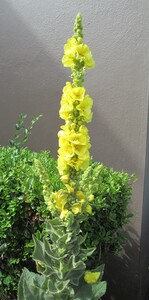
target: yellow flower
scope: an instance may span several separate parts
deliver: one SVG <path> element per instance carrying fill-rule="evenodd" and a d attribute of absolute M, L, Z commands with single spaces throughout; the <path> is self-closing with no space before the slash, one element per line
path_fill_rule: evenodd
<path fill-rule="evenodd" d="M 69 161 L 75 154 L 75 151 L 73 146 L 72 143 L 71 143 L 68 141 L 64 141 L 58 151 L 58 154 L 62 156 L 63 157 L 65 161 Z M 61 140 L 58 141 L 61 143 Z"/>
<path fill-rule="evenodd" d="M 81 125 L 79 129 L 79 132 L 83 135 L 84 135 L 88 136 L 88 140 L 89 140 L 88 131 L 87 127 L 85 125 Z"/>
<path fill-rule="evenodd" d="M 52 202 L 51 201 L 51 200 L 47 201 L 46 202 L 47 206 L 50 211 L 54 208 L 54 206 Z"/>
<path fill-rule="evenodd" d="M 81 213 L 81 209 L 82 205 L 81 203 L 75 203 L 77 204 L 73 204 L 71 207 L 72 212 L 75 214 Z"/>
<path fill-rule="evenodd" d="M 68 141 L 74 145 L 82 145 L 86 146 L 86 143 L 87 145 L 89 139 L 87 135 L 84 135 L 80 132 L 71 131 L 67 137 Z"/>
<path fill-rule="evenodd" d="M 66 188 L 67 186 L 68 193 L 73 193 L 74 191 L 74 187 L 68 184 L 66 184 Z"/>
<path fill-rule="evenodd" d="M 69 211 L 67 209 L 63 209 L 60 215 L 60 218 L 63 219 L 67 218 L 67 217 L 69 213 Z"/>
<path fill-rule="evenodd" d="M 88 201 L 93 201 L 94 199 L 94 195 L 92 194 L 90 194 L 88 199 L 90 200 Z"/>
<path fill-rule="evenodd" d="M 79 100 L 79 101 L 83 100 L 85 92 L 85 88 L 83 87 L 75 87 L 73 88 L 72 89 L 73 95 L 75 99 L 75 100 Z"/>
<path fill-rule="evenodd" d="M 95 64 L 94 60 L 92 56 L 92 54 L 89 48 L 86 44 L 79 44 L 78 46 L 77 44 L 77 49 L 78 57 L 83 59 L 86 67 L 91 68 L 93 68 Z"/>
<path fill-rule="evenodd" d="M 85 202 L 85 199 L 81 199 L 80 202 L 82 206 Z"/>
<path fill-rule="evenodd" d="M 96 272 L 86 271 L 84 276 L 84 280 L 89 284 L 93 284 L 93 283 L 97 282 L 97 281 L 99 278 L 101 273 L 100 272 Z"/>
<path fill-rule="evenodd" d="M 62 59 L 62 64 L 63 62 L 64 67 L 68 67 L 72 68 L 74 65 L 74 61 L 76 50 L 77 42 L 75 38 L 73 37 L 67 40 L 67 44 L 64 45 L 64 55 Z"/>
<path fill-rule="evenodd" d="M 84 160 L 82 161 L 88 160 L 89 156 L 89 152 L 87 146 L 83 145 L 77 145 L 73 146 L 75 147 L 75 152 L 77 155 L 79 160 Z"/>
<path fill-rule="evenodd" d="M 67 201 L 67 194 L 64 190 L 60 189 L 58 192 L 52 193 L 52 197 L 54 201 L 55 205 L 56 206 L 58 210 L 62 212 L 64 209 L 64 207 Z"/>
<path fill-rule="evenodd" d="M 61 118 L 67 121 L 68 120 L 72 117 L 73 112 L 74 108 L 72 102 L 67 97 L 65 100 L 63 96 L 61 103 L 61 107 L 59 111 L 59 114 Z"/>
<path fill-rule="evenodd" d="M 79 200 L 85 199 L 85 196 L 83 192 L 79 190 L 79 191 L 76 192 L 76 195 Z"/>
<path fill-rule="evenodd" d="M 71 83 L 69 82 L 67 82 L 65 87 L 63 89 L 63 94 L 61 100 L 61 107 L 59 113 L 61 118 L 67 121 L 72 118 L 72 116 L 74 112 L 75 107 L 74 104 L 77 101 L 83 101 L 85 92 L 85 88 L 83 87 L 72 87 Z"/>
<path fill-rule="evenodd" d="M 89 95 L 86 95 L 83 100 L 83 101 L 80 102 L 76 107 L 77 111 L 78 109 L 79 111 L 80 114 L 79 114 L 83 119 L 86 122 L 90 122 L 92 118 L 92 114 L 91 109 L 93 101 L 90 97 Z"/>
<path fill-rule="evenodd" d="M 92 207 L 89 205 L 87 205 L 86 208 L 86 212 L 90 214 L 92 213 Z"/>
<path fill-rule="evenodd" d="M 75 38 L 73 37 L 67 40 L 67 44 L 64 45 L 64 55 L 62 59 L 62 64 L 63 62 L 64 67 L 68 67 L 73 68 L 75 63 L 75 59 L 78 59 L 84 61 L 85 66 L 89 68 L 93 68 L 95 64 L 92 54 L 89 48 L 86 44 L 78 44 Z"/>
<path fill-rule="evenodd" d="M 83 87 L 72 87 L 72 83 L 71 82 L 67 82 L 65 87 L 63 89 L 62 104 L 66 102 L 65 101 L 68 101 L 69 98 L 69 103 L 72 102 L 72 103 L 77 100 L 83 100 L 85 92 L 85 88 Z M 66 99 L 67 97 L 67 100 Z"/>
<path fill-rule="evenodd" d="M 66 175 L 61 176 L 61 181 L 66 184 L 67 183 L 68 183 L 69 178 L 68 174 L 64 174 Z"/>
<path fill-rule="evenodd" d="M 69 165 L 74 168 L 78 171 L 81 169 L 83 170 L 88 167 L 89 161 L 89 152 L 86 154 L 85 152 L 85 160 L 83 156 L 82 160 L 79 156 L 75 159 L 75 158 L 69 162 Z M 88 153 L 88 157 L 87 155 Z"/>

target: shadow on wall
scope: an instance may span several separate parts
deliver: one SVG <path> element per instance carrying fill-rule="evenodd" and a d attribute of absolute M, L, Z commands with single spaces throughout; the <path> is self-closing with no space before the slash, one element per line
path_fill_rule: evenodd
<path fill-rule="evenodd" d="M 139 238 L 136 232 L 129 225 L 129 234 L 127 234 L 127 243 L 124 247 L 124 253 L 120 256 L 109 255 L 107 258 L 106 262 L 105 275 L 104 275 L 108 285 L 106 296 L 103 297 L 103 300 L 137 300 L 138 292 L 139 292 L 138 288 L 139 276 L 138 271 L 139 265 L 138 267 L 139 257 Z M 130 236 L 132 235 L 133 237 Z"/>
<path fill-rule="evenodd" d="M 57 133 L 61 123 L 58 117 L 59 105 L 62 89 L 64 85 L 67 77 L 67 73 L 62 71 L 61 61 L 56 62 L 53 54 L 49 53 L 33 33 L 22 20 L 21 18 L 8 1 L 4 1 L 2 0 L 0 4 L 0 34 L 1 38 L 0 71 L 1 108 L 0 112 L 1 134 L 0 144 L 7 145 L 9 140 L 13 135 L 16 122 L 20 113 L 28 114 L 28 119 L 43 113 L 43 118 L 35 126 L 32 132 L 32 135 L 28 144 L 32 150 L 50 149 L 53 155 L 55 154 L 57 149 Z M 49 45 L 50 43 L 50 28 L 49 30 Z"/>
<path fill-rule="evenodd" d="M 118 256 L 110 255 L 107 258 L 106 262 L 104 278 L 107 282 L 108 286 L 106 295 L 103 298 L 103 300 L 147 300 L 147 293 L 145 298 L 140 298 L 140 284 L 139 261 L 139 257 L 140 253 L 139 246 L 139 238 L 137 234 L 132 227 L 128 227 L 129 234 L 127 234 L 127 242 L 124 248 L 124 252 L 122 256 Z"/>
<path fill-rule="evenodd" d="M 89 132 L 91 139 L 91 153 L 93 156 L 94 160 L 98 161 L 100 157 L 101 162 L 109 167 L 112 167 L 116 169 L 121 171 L 122 169 L 130 174 L 135 172 L 136 175 L 139 180 L 142 179 L 142 171 L 138 162 L 138 157 L 140 154 L 136 152 L 138 140 L 134 136 L 134 131 L 133 133 L 134 128 L 130 127 L 130 131 L 125 133 L 125 138 L 121 136 L 121 132 L 118 136 L 118 133 L 113 130 L 110 126 L 107 119 L 101 113 L 96 111 L 96 103 L 94 106 L 93 119 L 91 124 L 89 124 Z M 123 131 L 125 130 L 125 119 L 122 119 L 119 124 Z M 133 149 L 132 145 L 136 143 L 136 149 L 134 148 L 135 151 L 131 150 Z"/>

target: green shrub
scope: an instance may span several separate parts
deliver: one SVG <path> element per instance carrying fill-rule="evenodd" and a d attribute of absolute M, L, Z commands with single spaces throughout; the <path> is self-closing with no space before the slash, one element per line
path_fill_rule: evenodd
<path fill-rule="evenodd" d="M 44 219 L 51 214 L 47 211 L 42 192 L 42 187 L 34 171 L 33 163 L 35 158 L 38 158 L 47 168 L 48 175 L 54 190 L 58 190 L 61 185 L 58 174 L 56 161 L 52 157 L 48 151 L 43 151 L 39 153 L 33 152 L 26 148 L 21 148 L 22 146 L 27 140 L 31 132 L 32 127 L 40 117 L 35 118 L 31 121 L 31 125 L 27 128 L 24 127 L 24 122 L 26 118 L 26 115 L 21 114 L 17 124 L 16 125 L 16 131 L 14 135 L 14 139 L 9 141 L 12 147 L 4 147 L 0 146 L 0 295 L 1 299 L 12 300 L 16 298 L 16 292 L 19 278 L 23 267 L 25 266 L 31 270 L 35 268 L 34 263 L 31 258 L 33 250 L 33 242 L 32 237 L 33 233 L 37 238 L 40 238 L 44 227 Z"/>
<path fill-rule="evenodd" d="M 10 291 L 17 289 L 18 280 L 22 266 L 30 264 L 30 260 L 33 249 L 32 233 L 39 238 L 43 227 L 43 221 L 47 215 L 46 205 L 45 205 L 42 194 L 42 188 L 37 176 L 35 176 L 33 166 L 34 158 L 38 158 L 41 162 L 47 166 L 47 168 L 51 183 L 55 191 L 60 188 L 60 182 L 55 160 L 51 157 L 50 153 L 46 151 L 39 153 L 32 152 L 26 148 L 19 149 L 7 147 L 0 147 L 0 236 L 1 274 L 0 272 L 1 280 L 1 287 L 0 294 L 5 294 L 5 290 Z M 35 267 L 31 263 L 31 268 Z M 8 294 L 6 298 L 8 300 Z"/>
<path fill-rule="evenodd" d="M 92 203 L 93 214 L 89 216 L 88 221 L 82 224 L 82 231 L 87 232 L 86 245 L 88 247 L 96 246 L 96 251 L 94 252 L 93 259 L 92 263 L 96 266 L 101 259 L 103 261 L 107 254 L 112 252 L 117 254 L 121 251 L 122 246 L 126 241 L 126 233 L 123 229 L 123 226 L 129 223 L 129 221 L 132 216 L 128 208 L 132 193 L 132 184 L 136 179 L 135 175 L 129 175 L 123 171 L 121 172 L 115 171 L 111 168 L 108 168 L 99 163 L 94 163 L 94 161 L 91 165 L 90 171 L 88 171 L 88 178 L 90 183 L 88 186 L 84 186 L 84 189 L 96 188 L 94 195 L 94 200 Z M 99 172 L 96 171 L 99 169 Z M 84 184 L 84 180 L 82 183 Z"/>
<path fill-rule="evenodd" d="M 26 148 L 20 148 L 28 137 L 33 125 L 39 117 L 34 119 L 31 126 L 26 130 L 23 125 L 24 120 L 27 116 L 21 115 L 20 119 L 16 125 L 16 132 L 13 140 L 9 141 L 12 147 L 0 147 L 0 261 L 0 290 L 1 300 L 11 300 L 16 299 L 16 294 L 19 278 L 23 267 L 27 267 L 31 271 L 35 271 L 35 266 L 32 259 L 33 247 L 32 234 L 40 240 L 45 227 L 44 219 L 51 218 L 50 212 L 48 211 L 43 198 L 42 186 L 34 168 L 34 158 L 39 159 L 44 166 L 54 191 L 56 191 L 62 188 L 57 168 L 57 163 L 47 150 L 39 153 L 33 152 Z M 84 235 L 87 231 L 86 246 L 91 247 L 96 246 L 96 251 L 88 264 L 94 265 L 98 264 L 98 260 L 102 255 L 102 259 L 109 251 L 118 252 L 124 240 L 124 236 L 120 229 L 129 221 L 130 215 L 128 211 L 128 205 L 131 195 L 133 177 L 124 172 L 117 172 L 98 163 L 91 162 L 90 167 L 80 176 L 79 180 L 80 188 L 87 190 L 88 194 L 94 194 L 94 200 L 92 203 L 93 213 L 88 220 L 82 223 L 81 228 Z M 23 130 L 23 139 L 20 134 L 20 130 Z"/>

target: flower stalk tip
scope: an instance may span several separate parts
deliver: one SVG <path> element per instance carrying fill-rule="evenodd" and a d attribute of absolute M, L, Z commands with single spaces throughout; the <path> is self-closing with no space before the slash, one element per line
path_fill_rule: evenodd
<path fill-rule="evenodd" d="M 83 39 L 83 28 L 82 21 L 82 17 L 80 13 L 78 13 L 75 20 L 74 27 L 74 36 L 78 43 L 78 44 L 82 43 Z"/>

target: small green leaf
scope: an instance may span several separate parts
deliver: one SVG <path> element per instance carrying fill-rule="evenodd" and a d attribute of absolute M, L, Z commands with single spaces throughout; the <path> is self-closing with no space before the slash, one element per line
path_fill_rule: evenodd
<path fill-rule="evenodd" d="M 25 129 L 24 132 L 25 136 L 26 135 L 29 133 L 28 129 Z"/>
<path fill-rule="evenodd" d="M 18 123 L 16 125 L 15 124 L 16 130 L 20 130 L 20 125 Z"/>
<path fill-rule="evenodd" d="M 9 140 L 9 144 L 12 146 L 16 145 L 15 144 L 15 142 L 13 140 Z"/>

